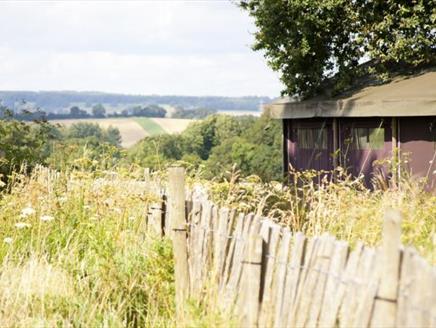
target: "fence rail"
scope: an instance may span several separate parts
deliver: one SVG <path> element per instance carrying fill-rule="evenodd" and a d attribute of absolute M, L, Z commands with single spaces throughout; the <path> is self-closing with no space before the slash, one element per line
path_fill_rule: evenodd
<path fill-rule="evenodd" d="M 337 240 L 328 234 L 316 237 L 307 237 L 301 232 L 294 233 L 268 219 L 251 214 L 245 215 L 226 208 L 220 208 L 198 193 L 188 193 L 188 200 L 184 197 L 184 169 L 172 168 L 169 173 L 170 178 L 168 199 L 150 206 L 148 218 L 150 229 L 172 238 L 175 249 L 176 294 L 179 313 L 183 312 L 183 302 L 188 298 L 201 299 L 212 286 L 216 293 L 217 307 L 222 311 L 237 318 L 241 326 L 264 327 L 436 327 L 436 269 L 421 258 L 413 248 L 404 248 L 400 242 L 401 214 L 392 210 L 385 213 L 382 244 L 377 248 L 367 247 L 360 243 L 351 249 L 346 242 Z"/>

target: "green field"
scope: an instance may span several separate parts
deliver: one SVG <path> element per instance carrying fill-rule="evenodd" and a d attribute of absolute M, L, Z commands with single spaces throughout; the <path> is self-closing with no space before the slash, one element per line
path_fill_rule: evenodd
<path fill-rule="evenodd" d="M 141 125 L 141 126 L 148 134 L 152 136 L 155 135 L 163 134 L 167 133 L 161 126 L 151 119 L 150 118 L 142 117 L 137 117 L 139 118 L 134 118 L 134 121 Z"/>

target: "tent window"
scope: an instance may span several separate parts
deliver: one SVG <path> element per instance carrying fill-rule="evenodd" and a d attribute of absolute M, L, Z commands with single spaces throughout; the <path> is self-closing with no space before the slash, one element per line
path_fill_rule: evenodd
<path fill-rule="evenodd" d="M 353 148 L 358 150 L 369 149 L 383 149 L 384 145 L 384 128 L 364 128 L 361 127 L 357 128 L 353 128 L 352 133 L 353 141 L 352 139 Z"/>
<path fill-rule="evenodd" d="M 327 133 L 326 129 L 316 128 L 297 128 L 296 131 L 298 143 L 298 147 L 301 149 L 327 149 Z"/>

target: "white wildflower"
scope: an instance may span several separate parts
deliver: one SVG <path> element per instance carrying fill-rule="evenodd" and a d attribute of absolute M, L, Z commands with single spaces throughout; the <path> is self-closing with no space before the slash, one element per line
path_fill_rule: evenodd
<path fill-rule="evenodd" d="M 25 207 L 27 208 L 23 208 L 21 212 L 20 217 L 24 218 L 35 214 L 36 211 L 31 207 Z"/>
<path fill-rule="evenodd" d="M 89 205 L 84 205 L 83 208 L 85 209 L 89 209 L 92 207 Z"/>
<path fill-rule="evenodd" d="M 67 197 L 63 196 L 62 196 L 58 198 L 58 201 L 61 203 L 65 203 L 67 201 Z"/>
<path fill-rule="evenodd" d="M 19 229 L 22 229 L 26 228 L 31 227 L 31 224 L 23 222 L 19 222 L 15 224 L 15 227 Z"/>
<path fill-rule="evenodd" d="M 40 220 L 46 222 L 53 221 L 54 219 L 54 217 L 49 215 L 44 215 L 40 217 Z"/>
<path fill-rule="evenodd" d="M 112 210 L 116 213 L 121 214 L 122 212 L 122 210 L 120 208 L 116 207 Z"/>
<path fill-rule="evenodd" d="M 103 203 L 105 204 L 103 205 L 109 206 L 107 207 L 113 206 L 114 202 L 111 198 L 106 198 L 108 199 L 105 199 Z"/>
<path fill-rule="evenodd" d="M 129 217 L 128 218 L 129 221 L 133 221 L 137 218 L 135 216 L 131 216 Z"/>
<path fill-rule="evenodd" d="M 11 237 L 5 237 L 3 241 L 3 242 L 7 244 L 11 244 L 13 240 Z"/>

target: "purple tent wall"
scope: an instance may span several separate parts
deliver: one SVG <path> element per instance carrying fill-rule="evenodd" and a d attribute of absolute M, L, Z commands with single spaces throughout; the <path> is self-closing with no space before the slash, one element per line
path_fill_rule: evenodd
<path fill-rule="evenodd" d="M 379 167 L 386 174 L 386 170 L 381 164 L 392 157 L 392 135 L 391 124 L 392 120 L 390 117 L 380 118 L 338 118 L 338 144 L 341 149 L 339 165 L 346 167 L 355 177 L 363 172 L 367 186 L 371 187 L 371 178 Z M 319 119 L 289 119 L 283 120 L 284 143 L 284 165 L 286 173 L 290 165 L 298 170 L 318 169 L 329 170 L 333 169 L 333 134 L 331 118 Z M 428 177 L 429 181 L 427 186 L 429 190 L 436 190 L 436 116 L 430 117 L 417 117 L 399 118 L 398 129 L 398 135 L 399 145 L 403 159 L 409 156 L 408 167 L 414 177 Z M 318 152 L 317 160 L 313 160 L 313 152 L 306 149 L 300 149 L 294 132 L 297 127 L 320 127 L 324 124 L 328 132 L 328 149 Z M 365 127 L 376 128 L 380 126 L 384 128 L 384 146 L 380 149 L 352 149 L 346 141 L 351 137 L 351 127 Z"/>
<path fill-rule="evenodd" d="M 356 177 L 363 173 L 365 177 L 365 182 L 367 186 L 371 186 L 371 180 L 375 173 L 379 172 L 378 169 L 386 175 L 386 163 L 383 165 L 386 159 L 390 159 L 392 156 L 392 141 L 391 118 L 343 118 L 339 120 L 339 144 L 341 148 L 341 157 L 340 164 L 348 169 L 351 174 Z M 380 128 L 378 127 L 384 128 L 384 143 L 382 148 L 378 149 L 355 149 L 346 141 L 351 139 L 352 128 Z"/>
<path fill-rule="evenodd" d="M 436 186 L 436 116 L 432 117 L 424 117 L 402 118 L 399 119 L 399 146 L 402 159 L 407 162 L 404 166 L 409 169 L 412 176 L 417 178 L 422 177 L 428 178 L 427 189 L 435 192 Z"/>
<path fill-rule="evenodd" d="M 303 119 L 299 120 L 284 120 L 285 130 L 285 149 L 287 149 L 287 155 L 285 155 L 285 163 L 287 163 L 286 168 L 289 164 L 294 168 L 298 170 L 308 170 L 312 169 L 317 170 L 331 170 L 333 167 L 333 163 L 331 155 L 333 151 L 332 130 L 332 126 L 331 119 Z M 300 149 L 295 130 L 299 128 L 323 128 L 327 130 L 327 149 L 320 150 L 312 149 Z"/>

